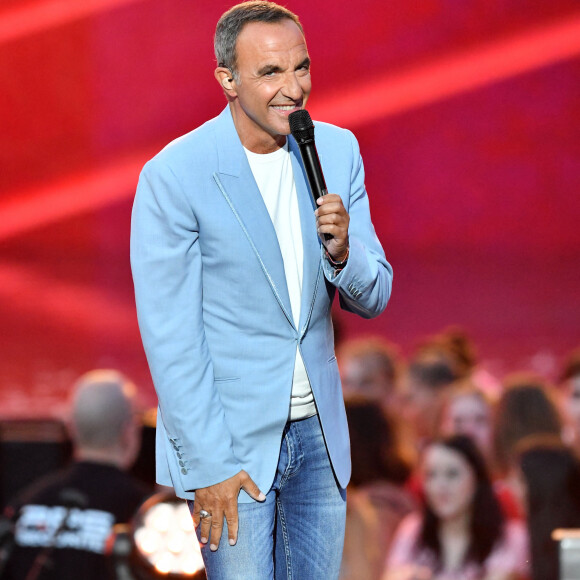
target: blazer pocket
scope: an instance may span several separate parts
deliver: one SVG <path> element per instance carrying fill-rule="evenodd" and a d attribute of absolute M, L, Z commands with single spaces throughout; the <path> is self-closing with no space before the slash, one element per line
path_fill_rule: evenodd
<path fill-rule="evenodd" d="M 214 383 L 217 384 L 221 384 L 233 382 L 238 381 L 240 381 L 240 377 L 227 377 L 225 378 L 214 378 Z"/>
<path fill-rule="evenodd" d="M 214 386 L 218 393 L 218 394 L 227 393 L 234 391 L 239 386 L 241 381 L 240 377 L 226 377 L 222 378 L 214 378 Z"/>

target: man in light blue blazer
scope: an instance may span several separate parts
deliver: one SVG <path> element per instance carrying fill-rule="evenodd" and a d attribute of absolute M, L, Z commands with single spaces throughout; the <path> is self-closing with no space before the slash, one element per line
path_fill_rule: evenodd
<path fill-rule="evenodd" d="M 305 106 L 311 89 L 310 62 L 301 25 L 295 15 L 272 2 L 245 2 L 224 13 L 217 26 L 215 44 L 218 65 L 215 74 L 229 104 L 219 116 L 171 143 L 144 167 L 139 181 L 132 219 L 131 258 L 140 330 L 159 401 L 157 428 L 157 481 L 174 487 L 178 496 L 189 499 L 209 578 L 337 578 L 344 534 L 345 489 L 350 477 L 349 439 L 334 345 L 330 306 L 338 290 L 341 307 L 368 319 L 383 312 L 391 292 L 392 272 L 371 223 L 362 162 L 355 137 L 346 130 L 316 121 L 316 142 L 329 193 L 315 204 L 309 190 L 298 146 L 290 134 L 288 114 Z"/>

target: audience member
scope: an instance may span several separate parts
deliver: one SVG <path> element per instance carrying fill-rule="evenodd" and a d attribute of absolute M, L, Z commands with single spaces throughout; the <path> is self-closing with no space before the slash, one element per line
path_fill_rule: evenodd
<path fill-rule="evenodd" d="M 517 475 L 516 447 L 524 438 L 534 435 L 551 435 L 557 438 L 561 438 L 563 426 L 561 416 L 544 380 L 534 375 L 526 374 L 517 374 L 507 378 L 505 382 L 505 389 L 497 405 L 494 420 L 494 429 L 493 442 L 494 462 L 497 478 L 495 484 L 495 489 L 509 517 L 524 517 L 524 511 L 516 493 L 517 483 L 514 479 Z"/>
<path fill-rule="evenodd" d="M 375 580 L 380 578 L 384 562 L 384 555 L 390 544 L 395 530 L 402 519 L 416 507 L 415 499 L 404 487 L 411 471 L 412 459 L 402 446 L 395 420 L 382 409 L 377 401 L 359 397 L 346 400 L 346 410 L 351 440 L 352 468 L 351 482 L 348 489 L 347 516 L 344 550 L 340 576 L 341 580 Z"/>
<path fill-rule="evenodd" d="M 577 349 L 569 355 L 564 367 L 560 381 L 560 392 L 563 410 L 566 420 L 566 426 L 568 429 L 566 436 L 566 441 L 572 445 L 580 453 L 580 349 Z"/>
<path fill-rule="evenodd" d="M 551 434 L 560 438 L 562 430 L 562 420 L 557 407 L 544 380 L 534 375 L 526 374 L 517 374 L 507 378 L 504 384 L 504 391 L 498 403 L 494 423 L 494 453 L 497 466 L 502 474 L 507 474 L 514 463 L 514 452 L 517 445 L 522 439 L 531 435 L 544 434 Z"/>
<path fill-rule="evenodd" d="M 387 563 L 384 580 L 509 580 L 528 577 L 528 548 L 525 527 L 519 522 L 505 522 L 501 508 L 494 494 L 483 456 L 469 437 L 458 435 L 433 442 L 426 448 L 422 468 L 425 505 L 422 514 L 414 513 L 405 518 L 397 531 Z"/>
<path fill-rule="evenodd" d="M 399 373 L 399 358 L 395 346 L 380 338 L 363 338 L 349 341 L 343 344 L 338 353 L 338 359 L 343 390 L 345 397 L 360 395 L 378 402 L 384 408 L 391 412 L 397 407 L 397 381 Z"/>
<path fill-rule="evenodd" d="M 465 379 L 457 382 L 446 396 L 441 409 L 439 432 L 442 436 L 465 435 L 472 438 L 488 462 L 490 461 L 492 454 L 493 416 L 493 403 L 489 396 L 469 379 Z"/>
<path fill-rule="evenodd" d="M 477 361 L 476 349 L 474 344 L 465 331 L 460 326 L 450 326 L 439 333 L 425 340 L 418 349 L 418 353 L 425 352 L 438 352 L 447 358 L 452 367 L 453 373 L 458 379 L 465 379 L 471 376 L 475 368 Z"/>
<path fill-rule="evenodd" d="M 410 361 L 403 383 L 403 401 L 402 414 L 419 450 L 436 436 L 441 405 L 449 388 L 458 378 L 453 364 L 448 355 L 439 350 L 420 349 Z"/>
<path fill-rule="evenodd" d="M 14 548 L 7 566 L 5 577 L 14 580 L 103 580 L 111 577 L 104 554 L 105 542 L 115 523 L 128 522 L 150 491 L 134 480 L 125 472 L 133 463 L 139 448 L 139 426 L 135 418 L 135 388 L 124 375 L 112 370 L 97 370 L 82 376 L 76 384 L 71 406 L 70 429 L 74 448 L 75 460 L 69 468 L 48 476 L 25 491 L 11 504 L 15 519 Z"/>
<path fill-rule="evenodd" d="M 522 441 L 518 446 L 520 471 L 523 481 L 523 500 L 526 510 L 528 527 L 531 545 L 532 580 L 559 580 L 559 562 L 558 543 L 551 538 L 553 530 L 559 528 L 580 528 L 580 462 L 572 451 L 561 443 L 556 436 L 532 436 Z"/>

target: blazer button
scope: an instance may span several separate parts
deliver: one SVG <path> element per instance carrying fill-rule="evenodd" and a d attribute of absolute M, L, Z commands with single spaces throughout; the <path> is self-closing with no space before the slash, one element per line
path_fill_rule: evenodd
<path fill-rule="evenodd" d="M 186 464 L 182 461 L 179 461 L 179 465 L 182 467 L 186 466 L 184 465 Z"/>
<path fill-rule="evenodd" d="M 181 473 L 185 475 L 186 473 L 187 475 L 187 469 L 183 468 L 181 469 Z"/>

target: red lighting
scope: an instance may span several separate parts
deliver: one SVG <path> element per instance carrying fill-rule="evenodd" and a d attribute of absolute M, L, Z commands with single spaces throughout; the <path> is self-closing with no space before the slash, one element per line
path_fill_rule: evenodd
<path fill-rule="evenodd" d="M 142 0 L 84 0 L 79 2 L 67 0 L 42 0 L 23 6 L 3 11 L 0 18 L 0 44 L 12 41 L 22 37 L 56 27 L 94 14 L 141 1 Z"/>
<path fill-rule="evenodd" d="M 500 41 L 415 68 L 397 75 L 387 74 L 382 77 L 340 92 L 337 96 L 317 96 L 316 103 L 309 107 L 312 116 L 350 127 L 360 126 L 376 119 L 393 115 L 487 85 L 573 57 L 580 53 L 580 13 L 553 24 Z"/>

